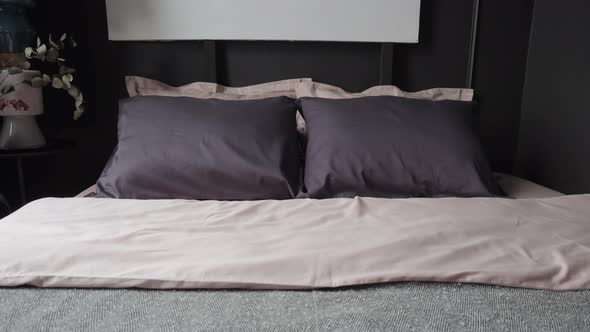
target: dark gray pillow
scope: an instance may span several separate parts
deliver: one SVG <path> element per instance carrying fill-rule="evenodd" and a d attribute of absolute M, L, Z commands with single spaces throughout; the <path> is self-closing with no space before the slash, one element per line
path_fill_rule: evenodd
<path fill-rule="evenodd" d="M 291 98 L 279 97 L 259 100 L 233 101 L 179 97 L 146 96 L 127 99 L 120 101 L 118 147 L 102 174 L 97 184 L 97 197 L 153 199 L 244 200 L 275 199 L 288 199 L 296 196 L 300 186 L 299 150 L 295 120 L 297 105 Z"/>
<path fill-rule="evenodd" d="M 435 101 L 383 96 L 343 99 L 302 98 L 300 102 L 307 126 L 308 138 L 304 179 L 304 184 L 310 196 L 316 198 L 365 196 L 372 197 L 432 197 L 455 196 L 467 197 L 500 195 L 501 191 L 495 182 L 489 164 L 471 127 L 472 119 L 472 103 L 455 101 Z"/>

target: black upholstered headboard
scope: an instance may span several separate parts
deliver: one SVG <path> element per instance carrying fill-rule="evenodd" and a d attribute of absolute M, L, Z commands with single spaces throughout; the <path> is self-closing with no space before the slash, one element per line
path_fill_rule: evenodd
<path fill-rule="evenodd" d="M 120 72 L 126 75 L 137 75 L 157 79 L 172 85 L 178 85 L 198 81 L 214 82 L 234 86 L 248 85 L 282 79 L 302 77 L 309 77 L 319 81 L 335 84 L 350 90 L 361 90 L 378 84 L 393 84 L 393 66 L 395 45 L 391 43 L 297 42 L 270 41 L 172 41 L 168 42 L 152 41 L 114 41 L 113 46 L 119 60 Z"/>

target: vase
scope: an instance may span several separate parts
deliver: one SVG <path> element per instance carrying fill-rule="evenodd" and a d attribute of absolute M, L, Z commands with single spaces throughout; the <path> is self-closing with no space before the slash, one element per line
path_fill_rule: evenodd
<path fill-rule="evenodd" d="M 28 83 L 29 77 L 40 73 L 33 71 L 26 71 L 20 74 L 12 75 L 3 70 L 0 74 L 0 79 L 4 81 L 0 86 L 0 91 L 9 86 L 14 86 L 14 92 L 0 94 L 0 117 L 4 118 L 0 135 L 0 149 L 26 149 L 42 147 L 46 144 L 44 137 L 36 122 L 36 116 L 42 114 L 44 110 L 43 103 L 42 88 L 34 88 Z"/>
<path fill-rule="evenodd" d="M 7 150 L 40 148 L 46 145 L 46 141 L 36 121 L 36 116 L 9 116 L 4 118 L 0 135 L 0 148 Z"/>

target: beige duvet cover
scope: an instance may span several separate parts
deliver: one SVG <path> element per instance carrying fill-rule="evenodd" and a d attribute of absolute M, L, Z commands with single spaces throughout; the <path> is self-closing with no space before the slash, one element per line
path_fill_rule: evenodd
<path fill-rule="evenodd" d="M 206 202 L 175 200 L 150 201 L 85 198 L 51 198 L 35 201 L 0 222 L 0 286 L 32 285 L 45 287 L 172 288 L 323 288 L 408 280 L 479 283 L 559 290 L 590 289 L 590 194 L 537 199 L 452 198 L 436 199 L 350 199 L 235 202 Z"/>

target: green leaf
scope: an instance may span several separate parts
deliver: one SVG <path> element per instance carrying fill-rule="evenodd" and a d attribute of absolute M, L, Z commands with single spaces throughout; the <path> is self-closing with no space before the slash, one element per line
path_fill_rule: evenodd
<path fill-rule="evenodd" d="M 52 40 L 50 38 L 49 43 L 51 47 L 56 49 L 59 50 L 61 49 L 60 45 L 59 45 Z"/>
<path fill-rule="evenodd" d="M 32 47 L 27 47 L 25 50 L 25 57 L 28 59 L 32 59 L 30 58 L 34 55 L 34 51 Z"/>
<path fill-rule="evenodd" d="M 42 78 L 42 76 L 40 72 L 33 72 L 35 71 L 31 72 L 30 71 L 29 75 L 26 76 L 25 79 L 30 82 L 33 78 L 38 77 Z"/>
<path fill-rule="evenodd" d="M 52 80 L 51 79 L 47 74 L 43 74 L 42 81 L 43 79 L 43 86 L 47 86 Z"/>
<path fill-rule="evenodd" d="M 68 89 L 68 93 L 73 97 L 76 98 L 80 96 L 81 95 L 79 89 L 76 87 L 72 86 L 72 87 Z"/>
<path fill-rule="evenodd" d="M 85 107 L 82 105 L 76 107 L 76 111 L 74 113 L 74 120 L 78 120 L 82 115 L 85 111 Z"/>
<path fill-rule="evenodd" d="M 14 75 L 19 74 L 23 72 L 22 69 L 21 69 L 17 67 L 11 67 L 6 69 L 7 71 L 10 75 Z"/>
<path fill-rule="evenodd" d="M 79 101 L 83 102 L 84 100 L 82 92 L 79 92 L 79 94 L 73 98 L 77 101 Z"/>
<path fill-rule="evenodd" d="M 40 37 L 37 37 L 37 48 L 41 46 L 41 41 Z"/>
<path fill-rule="evenodd" d="M 47 47 L 44 43 L 43 45 L 39 46 L 36 51 L 39 56 L 43 56 L 46 55 L 47 51 Z"/>
<path fill-rule="evenodd" d="M 43 79 L 39 77 L 34 77 L 31 82 L 31 86 L 34 88 L 42 88 L 44 86 L 43 81 Z"/>
<path fill-rule="evenodd" d="M 74 79 L 73 75 L 69 74 L 67 74 L 62 76 L 62 80 L 67 88 L 71 88 L 71 83 Z"/>
<path fill-rule="evenodd" d="M 76 110 L 75 112 L 74 110 L 74 115 L 73 119 L 76 120 L 78 120 L 83 114 L 84 110 Z"/>
<path fill-rule="evenodd" d="M 47 53 L 47 61 L 53 63 L 57 62 L 57 60 L 59 57 L 59 51 L 55 48 L 51 48 Z"/>
<path fill-rule="evenodd" d="M 64 87 L 64 83 L 58 77 L 54 77 L 52 81 L 52 87 L 58 89 L 62 89 Z"/>
<path fill-rule="evenodd" d="M 65 41 L 67 38 L 67 33 L 65 33 L 61 36 L 60 41 L 63 41 L 61 42 Z"/>

